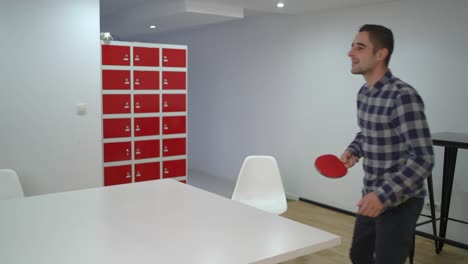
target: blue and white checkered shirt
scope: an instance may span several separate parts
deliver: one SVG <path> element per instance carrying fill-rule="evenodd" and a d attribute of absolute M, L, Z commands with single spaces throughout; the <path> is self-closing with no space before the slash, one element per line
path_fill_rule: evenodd
<path fill-rule="evenodd" d="M 408 84 L 393 76 L 389 69 L 382 78 L 371 89 L 366 84 L 361 87 L 357 97 L 358 123 L 361 131 L 356 136 L 353 142 L 348 146 L 348 150 L 358 157 L 363 158 L 363 167 L 365 174 L 364 180 L 363 195 L 371 192 L 375 192 L 386 208 L 396 206 L 413 197 L 423 198 L 426 194 L 425 185 L 425 179 L 430 175 L 434 162 L 434 158 L 432 141 L 424 112 L 424 105 L 422 100 L 415 89 Z"/>

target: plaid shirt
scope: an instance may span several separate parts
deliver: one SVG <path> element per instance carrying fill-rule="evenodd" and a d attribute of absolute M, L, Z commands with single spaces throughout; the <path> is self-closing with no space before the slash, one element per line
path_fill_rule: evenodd
<path fill-rule="evenodd" d="M 413 197 L 424 198 L 426 194 L 425 185 L 425 180 L 431 173 L 434 162 L 432 141 L 424 112 L 424 105 L 421 98 L 413 87 L 393 76 L 389 69 L 382 78 L 370 89 L 366 84 L 361 87 L 357 97 L 358 123 L 361 131 L 356 136 L 353 142 L 347 148 L 356 156 L 364 158 L 363 167 L 365 174 L 364 180 L 363 195 L 374 191 L 386 208 L 396 206 Z"/>

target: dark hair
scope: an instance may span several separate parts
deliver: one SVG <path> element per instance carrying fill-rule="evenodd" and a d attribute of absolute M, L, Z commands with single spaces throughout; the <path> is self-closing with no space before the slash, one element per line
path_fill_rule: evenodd
<path fill-rule="evenodd" d="M 386 65 L 388 66 L 394 47 L 394 41 L 393 34 L 391 30 L 385 27 L 380 25 L 367 24 L 362 26 L 359 30 L 359 32 L 368 32 L 369 34 L 370 40 L 374 46 L 374 52 L 383 48 L 386 48 L 388 51 L 388 55 L 385 61 Z"/>

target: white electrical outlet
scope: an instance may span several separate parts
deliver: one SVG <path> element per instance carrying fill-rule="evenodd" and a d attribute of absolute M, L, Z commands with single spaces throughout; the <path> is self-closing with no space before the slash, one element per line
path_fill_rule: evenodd
<path fill-rule="evenodd" d="M 77 115 L 78 115 L 82 116 L 87 114 L 87 107 L 88 107 L 87 103 L 78 103 L 77 106 Z"/>

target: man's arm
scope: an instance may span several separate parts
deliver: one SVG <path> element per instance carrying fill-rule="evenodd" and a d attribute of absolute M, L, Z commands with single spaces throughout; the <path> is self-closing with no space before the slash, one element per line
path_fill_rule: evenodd
<path fill-rule="evenodd" d="M 359 158 L 362 157 L 362 147 L 363 137 L 361 132 L 358 132 L 355 137 L 353 141 L 351 143 L 347 148 L 347 150 L 351 152 L 354 155 Z"/>
<path fill-rule="evenodd" d="M 386 181 L 380 188 L 375 191 L 381 202 L 386 206 L 393 206 L 398 205 L 410 198 L 414 196 L 416 191 L 423 188 L 425 179 L 430 175 L 434 164 L 434 158 L 432 141 L 424 112 L 424 105 L 422 100 L 418 94 L 413 91 L 408 89 L 402 91 L 400 95 L 395 99 L 395 104 L 392 113 L 392 122 L 395 131 L 401 140 L 403 140 L 408 147 L 409 157 L 404 165 L 397 172 L 392 175 L 391 181 Z"/>
<path fill-rule="evenodd" d="M 361 156 L 362 136 L 361 132 L 360 132 L 356 134 L 355 138 L 341 156 L 340 159 L 345 165 L 348 169 L 354 166 L 358 161 Z"/>

